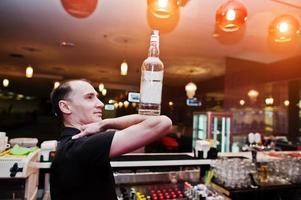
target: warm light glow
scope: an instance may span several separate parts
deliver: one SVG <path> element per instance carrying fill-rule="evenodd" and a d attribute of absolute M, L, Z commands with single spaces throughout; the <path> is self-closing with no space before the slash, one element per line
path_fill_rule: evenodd
<path fill-rule="evenodd" d="M 119 102 L 118 104 L 119 108 L 122 108 L 123 106 L 123 102 Z"/>
<path fill-rule="evenodd" d="M 101 92 L 104 97 L 107 93 L 107 89 L 103 89 Z"/>
<path fill-rule="evenodd" d="M 59 87 L 60 83 L 61 82 L 55 81 L 54 84 L 54 89 L 58 87 Z"/>
<path fill-rule="evenodd" d="M 124 101 L 123 103 L 125 108 L 127 108 L 129 106 L 129 102 L 128 101 Z"/>
<path fill-rule="evenodd" d="M 167 19 L 174 15 L 178 9 L 178 1 L 176 0 L 148 0 L 148 8 L 151 14 L 155 17 L 161 19 Z"/>
<path fill-rule="evenodd" d="M 247 19 L 247 15 L 248 15 L 246 7 L 240 2 L 237 0 L 228 0 L 228 1 L 221 5 L 216 12 L 216 23 L 218 27 L 222 30 L 226 32 L 233 32 L 239 30 L 245 23 Z"/>
<path fill-rule="evenodd" d="M 185 87 L 185 90 L 188 98 L 193 98 L 193 96 L 194 96 L 197 89 L 197 87 L 193 82 L 189 82 Z"/>
<path fill-rule="evenodd" d="M 9 83 L 9 80 L 7 79 L 3 79 L 3 85 L 4 87 L 8 87 Z"/>
<path fill-rule="evenodd" d="M 274 99 L 271 97 L 267 98 L 265 100 L 266 105 L 272 105 L 274 103 Z"/>
<path fill-rule="evenodd" d="M 104 84 L 102 83 L 100 83 L 98 87 L 98 88 L 101 93 L 104 88 Z"/>
<path fill-rule="evenodd" d="M 227 20 L 231 21 L 235 20 L 236 16 L 236 14 L 235 10 L 231 9 L 230 8 L 227 12 L 226 17 Z"/>
<path fill-rule="evenodd" d="M 248 92 L 248 96 L 251 98 L 257 98 L 259 94 L 260 93 L 256 90 L 253 89 Z"/>
<path fill-rule="evenodd" d="M 280 32 L 284 33 L 288 31 L 289 27 L 288 23 L 286 22 L 282 22 L 279 24 L 279 28 L 278 28 Z"/>
<path fill-rule="evenodd" d="M 121 72 L 120 71 L 121 75 L 125 76 L 126 74 L 127 76 L 128 69 L 128 65 L 126 61 L 124 60 L 121 64 L 120 68 Z"/>
<path fill-rule="evenodd" d="M 26 69 L 26 77 L 28 78 L 32 78 L 33 74 L 33 68 L 30 66 L 29 65 Z"/>
<path fill-rule="evenodd" d="M 289 100 L 285 100 L 284 103 L 284 104 L 286 107 L 289 106 L 290 103 Z"/>
<path fill-rule="evenodd" d="M 158 6 L 161 8 L 165 8 L 165 10 L 168 5 L 168 1 L 170 0 L 158 0 Z"/>
<path fill-rule="evenodd" d="M 175 104 L 171 101 L 169 101 L 169 106 L 173 106 Z"/>
<path fill-rule="evenodd" d="M 241 106 L 245 105 L 245 101 L 244 100 L 240 100 L 239 103 Z"/>
<path fill-rule="evenodd" d="M 115 100 L 110 99 L 108 102 L 110 104 L 116 103 L 115 102 Z"/>
<path fill-rule="evenodd" d="M 272 40 L 276 42 L 289 42 L 296 38 L 300 31 L 300 25 L 298 21 L 294 16 L 288 15 L 283 15 L 276 17 L 272 22 L 269 27 L 269 34 Z"/>
<path fill-rule="evenodd" d="M 138 105 L 134 102 L 132 102 L 132 106 L 135 107 Z"/>
<path fill-rule="evenodd" d="M 114 107 L 117 109 L 119 105 L 117 102 L 115 104 L 114 102 Z"/>

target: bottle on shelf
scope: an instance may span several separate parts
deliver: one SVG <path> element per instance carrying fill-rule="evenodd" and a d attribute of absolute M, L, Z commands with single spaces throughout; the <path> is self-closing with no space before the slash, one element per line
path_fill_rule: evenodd
<path fill-rule="evenodd" d="M 159 58 L 159 31 L 153 30 L 151 35 L 149 52 L 148 54 L 148 58 L 145 59 L 142 65 L 141 70 L 140 96 L 140 101 L 138 113 L 142 115 L 160 115 L 161 107 L 161 102 L 162 88 L 163 80 L 164 66 L 162 62 Z"/>

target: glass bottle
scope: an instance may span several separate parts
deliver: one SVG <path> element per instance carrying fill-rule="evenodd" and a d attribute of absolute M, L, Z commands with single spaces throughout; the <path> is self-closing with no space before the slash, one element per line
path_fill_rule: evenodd
<path fill-rule="evenodd" d="M 159 58 L 159 31 L 154 30 L 151 35 L 149 52 L 148 54 L 148 58 L 145 59 L 142 65 L 141 70 L 140 96 L 140 101 L 138 113 L 142 115 L 160 115 L 161 106 L 161 102 L 162 88 L 163 80 L 164 66 L 162 62 Z"/>

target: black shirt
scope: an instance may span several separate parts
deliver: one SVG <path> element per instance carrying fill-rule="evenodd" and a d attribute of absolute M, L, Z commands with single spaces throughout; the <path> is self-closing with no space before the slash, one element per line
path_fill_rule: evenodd
<path fill-rule="evenodd" d="M 81 132 L 75 128 L 65 127 L 62 133 L 54 161 L 52 162 L 50 178 L 51 198 L 53 200 L 93 199 L 110 200 L 116 200 L 115 184 L 112 169 L 110 163 L 109 154 L 113 137 L 114 137 L 114 132 L 105 132 L 83 137 L 78 139 L 72 140 L 72 136 Z"/>

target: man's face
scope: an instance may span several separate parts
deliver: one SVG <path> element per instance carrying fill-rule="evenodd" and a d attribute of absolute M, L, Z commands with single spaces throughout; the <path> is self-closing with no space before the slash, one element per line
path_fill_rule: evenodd
<path fill-rule="evenodd" d="M 83 81 L 71 81 L 70 84 L 72 90 L 68 98 L 71 112 L 71 117 L 74 122 L 82 125 L 96 122 L 101 120 L 102 114 L 102 110 L 104 105 L 98 98 L 98 94 L 95 90 L 92 85 L 87 82 Z"/>

